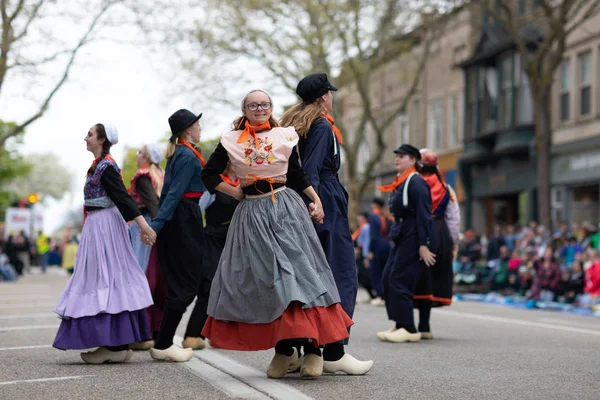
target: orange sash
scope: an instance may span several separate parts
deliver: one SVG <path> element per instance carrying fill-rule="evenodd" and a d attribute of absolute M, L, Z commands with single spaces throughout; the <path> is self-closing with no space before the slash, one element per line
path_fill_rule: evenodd
<path fill-rule="evenodd" d="M 114 159 L 110 154 L 108 154 L 103 158 L 107 159 L 112 162 L 118 165 Z M 95 164 L 97 164 L 101 159 L 101 157 L 97 158 L 93 161 L 92 166 Z M 124 183 L 124 180 L 122 175 L 120 172 L 121 179 Z"/>
<path fill-rule="evenodd" d="M 250 125 L 249 121 L 245 121 L 245 128 L 239 136 L 236 143 L 242 143 L 246 142 L 249 138 L 251 136 L 254 138 L 256 149 L 260 149 L 260 144 L 259 140 L 256 136 L 256 130 L 270 130 L 271 128 L 270 122 L 268 121 L 258 126 L 254 126 Z"/>
<path fill-rule="evenodd" d="M 342 136 L 341 132 L 338 127 L 334 125 L 334 121 L 333 117 L 329 114 L 325 114 L 324 116 L 332 126 L 332 129 L 340 145 L 342 144 Z"/>
<path fill-rule="evenodd" d="M 181 144 L 187 147 L 191 150 L 192 150 L 196 157 L 200 160 L 202 167 L 204 167 L 206 163 L 202 155 L 191 143 L 184 139 L 179 138 L 178 140 L 178 144 Z"/>
<path fill-rule="evenodd" d="M 408 177 L 411 173 L 416 172 L 416 170 L 414 167 L 410 168 L 406 171 L 400 176 L 397 175 L 393 182 L 391 184 L 379 186 L 378 189 L 383 192 L 391 192 L 397 189 Z"/>

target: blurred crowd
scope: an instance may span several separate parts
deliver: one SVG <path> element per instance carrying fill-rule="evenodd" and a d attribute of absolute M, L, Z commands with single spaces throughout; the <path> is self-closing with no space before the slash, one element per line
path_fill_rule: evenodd
<path fill-rule="evenodd" d="M 78 236 L 72 232 L 68 230 L 59 235 L 62 237 L 48 237 L 42 232 L 37 232 L 36 236 L 31 238 L 24 231 L 9 234 L 7 238 L 0 237 L 0 280 L 13 281 L 25 274 L 31 272 L 31 265 L 40 266 L 43 274 L 49 266 L 59 266 L 71 272 L 74 265 L 76 251 L 78 244 Z"/>
<path fill-rule="evenodd" d="M 599 253 L 600 233 L 597 227 L 587 223 L 570 225 L 562 221 L 553 233 L 533 220 L 527 226 L 509 225 L 496 225 L 488 238 L 474 231 L 466 231 L 460 240 L 454 264 L 455 280 L 457 287 L 464 285 L 478 285 L 490 291 L 526 296 L 527 300 L 535 300 L 562 302 L 584 307 L 589 307 L 600 304 L 600 258 Z"/>

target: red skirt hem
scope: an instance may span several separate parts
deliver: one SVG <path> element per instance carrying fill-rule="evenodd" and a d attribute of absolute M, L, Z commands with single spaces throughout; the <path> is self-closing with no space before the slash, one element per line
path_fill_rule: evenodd
<path fill-rule="evenodd" d="M 263 324 L 254 324 L 238 322 L 230 322 L 217 320 L 209 316 L 202 331 L 202 335 L 209 339 L 211 347 L 239 351 L 252 351 L 267 350 L 275 347 L 276 343 L 281 340 L 292 339 L 311 338 L 317 347 L 349 338 L 348 328 L 354 324 L 338 303 L 327 307 L 316 307 L 303 309 L 301 304 L 297 302 L 292 302 L 281 316 L 271 323 Z"/>

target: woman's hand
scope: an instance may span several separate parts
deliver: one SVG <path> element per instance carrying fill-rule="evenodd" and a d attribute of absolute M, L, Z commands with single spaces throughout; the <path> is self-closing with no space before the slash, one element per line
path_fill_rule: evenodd
<path fill-rule="evenodd" d="M 155 232 L 150 226 L 146 224 L 143 228 L 142 226 L 140 232 L 140 237 L 141 239 L 146 245 L 151 246 L 155 243 L 157 236 Z"/>
<path fill-rule="evenodd" d="M 430 267 L 434 265 L 436 259 L 436 255 L 431 252 L 428 248 L 427 246 L 420 246 L 419 250 L 419 254 L 420 258 L 426 265 Z"/>
<path fill-rule="evenodd" d="M 315 223 L 319 224 L 323 224 L 324 214 L 324 212 L 321 204 L 319 200 L 318 202 L 313 202 L 309 204 L 309 214 Z"/>

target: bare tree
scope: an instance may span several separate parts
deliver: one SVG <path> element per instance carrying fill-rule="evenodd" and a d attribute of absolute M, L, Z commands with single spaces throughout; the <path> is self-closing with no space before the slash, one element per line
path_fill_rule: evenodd
<path fill-rule="evenodd" d="M 239 107 L 239 102 L 227 102 L 232 99 L 239 100 L 239 92 L 235 97 L 231 94 L 250 80 L 256 85 L 266 83 L 269 88 L 284 88 L 287 96 L 293 93 L 299 79 L 311 72 L 326 72 L 338 84 L 353 87 L 360 95 L 360 123 L 356 126 L 345 126 L 337 103 L 336 122 L 344 136 L 343 147 L 346 158 L 346 182 L 350 195 L 350 215 L 357 214 L 360 195 L 371 179 L 371 174 L 387 147 L 384 133 L 406 105 L 418 85 L 427 55 L 428 31 L 425 25 L 418 29 L 413 29 L 423 22 L 422 13 L 435 14 L 434 1 L 360 0 L 345 1 L 325 0 L 286 1 L 282 0 L 247 0 L 209 1 L 193 29 L 191 38 L 180 30 L 176 34 L 186 42 L 185 51 L 181 52 L 184 65 L 196 74 L 202 95 L 213 100 L 224 101 Z M 395 110 L 379 110 L 372 104 L 371 83 L 374 74 L 385 62 L 403 54 L 413 54 L 417 61 L 409 64 L 410 71 L 406 72 L 408 89 Z M 357 173 L 358 152 L 367 130 L 369 125 L 376 136 L 377 150 L 372 153 L 362 174 Z M 227 91 L 227 81 L 235 84 Z"/>
<path fill-rule="evenodd" d="M 54 83 L 36 107 L 24 121 L 19 121 L 10 129 L 2 131 L 0 138 L 0 147 L 4 145 L 7 139 L 15 136 L 36 120 L 43 116 L 55 96 L 67 81 L 78 54 L 83 47 L 93 39 L 93 33 L 97 30 L 100 21 L 110 8 L 123 0 L 102 0 L 99 4 L 91 5 L 86 2 L 79 2 L 73 1 L 65 7 L 64 2 L 60 8 L 56 2 L 45 0 L 0 0 L 0 12 L 2 28 L 2 34 L 0 38 L 0 96 L 4 94 L 3 90 L 9 78 L 21 76 L 25 74 L 35 75 L 38 68 L 53 63 L 59 63 L 63 62 L 58 74 L 53 74 Z M 52 34 L 52 29 L 65 28 L 59 25 L 58 19 L 64 11 L 74 9 L 93 15 L 89 24 L 83 33 L 73 45 L 64 44 Z M 41 47 L 38 41 L 43 41 Z"/>
<path fill-rule="evenodd" d="M 530 92 L 534 107 L 536 157 L 538 215 L 540 222 L 547 227 L 551 227 L 550 186 L 550 154 L 552 135 L 552 103 L 551 98 L 554 76 L 562 61 L 569 35 L 579 26 L 600 12 L 600 0 L 537 0 L 538 7 L 523 17 L 516 12 L 516 1 L 506 0 L 478 0 L 474 2 L 482 12 L 486 13 L 502 26 L 513 41 L 520 55 L 522 68 L 529 81 Z"/>

